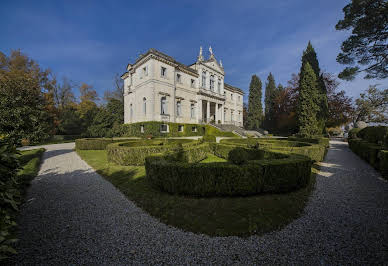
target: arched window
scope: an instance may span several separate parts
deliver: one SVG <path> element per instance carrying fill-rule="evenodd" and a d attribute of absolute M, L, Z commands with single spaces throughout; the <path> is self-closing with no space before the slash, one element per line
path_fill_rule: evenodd
<path fill-rule="evenodd" d="M 181 111 L 181 101 L 177 101 L 176 106 L 176 114 L 178 117 L 181 116 L 182 112 Z"/>
<path fill-rule="evenodd" d="M 206 73 L 204 70 L 202 73 L 202 87 L 205 88 L 206 88 Z"/>
<path fill-rule="evenodd" d="M 167 114 L 167 100 L 165 96 L 164 95 L 161 99 L 161 114 Z"/>
<path fill-rule="evenodd" d="M 143 101 L 143 112 L 145 116 L 146 114 L 146 99 L 144 96 Z"/>
<path fill-rule="evenodd" d="M 134 120 L 133 119 L 133 106 L 131 102 L 130 107 L 130 121 Z"/>

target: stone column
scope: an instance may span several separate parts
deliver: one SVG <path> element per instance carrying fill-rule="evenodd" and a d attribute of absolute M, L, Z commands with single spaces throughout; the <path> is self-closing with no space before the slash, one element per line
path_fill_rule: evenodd
<path fill-rule="evenodd" d="M 224 122 L 224 105 L 221 105 L 221 124 L 224 124 L 225 120 Z"/>
<path fill-rule="evenodd" d="M 219 119 L 219 112 L 218 103 L 215 103 L 215 124 L 217 124 Z"/>
<path fill-rule="evenodd" d="M 201 113 L 202 105 L 202 100 L 200 100 L 195 104 L 196 106 L 195 110 L 196 116 L 196 120 L 198 124 L 199 122 L 199 120 L 202 119 L 202 111 Z"/>
<path fill-rule="evenodd" d="M 209 123 L 210 121 L 210 101 L 207 101 L 206 115 L 206 119 L 207 121 L 205 122 Z"/>

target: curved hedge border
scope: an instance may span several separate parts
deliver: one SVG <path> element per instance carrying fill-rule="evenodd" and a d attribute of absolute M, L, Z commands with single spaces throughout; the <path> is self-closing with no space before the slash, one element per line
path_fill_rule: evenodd
<path fill-rule="evenodd" d="M 281 154 L 267 151 L 252 151 L 255 149 L 245 149 L 251 157 L 255 153 L 257 158 L 241 165 L 237 165 L 229 162 L 200 164 L 196 163 L 191 160 L 171 160 L 171 155 L 163 155 L 159 154 L 147 157 L 145 165 L 146 171 L 146 177 L 153 185 L 162 190 L 170 193 L 197 196 L 234 196 L 249 195 L 269 192 L 273 193 L 290 191 L 305 186 L 309 181 L 311 173 L 311 160 L 305 156 Z M 210 144 L 203 144 L 192 148 L 192 150 L 205 150 L 205 151 L 220 150 L 220 146 L 227 146 L 229 145 Z M 263 159 L 266 153 L 268 157 L 281 159 Z"/>
<path fill-rule="evenodd" d="M 122 139 L 106 138 L 85 138 L 81 139 L 76 139 L 75 142 L 75 148 L 81 150 L 105 150 L 107 145 L 118 142 L 122 142 L 131 139 L 126 139 L 120 138 Z"/>
<path fill-rule="evenodd" d="M 260 138 L 256 139 L 226 139 L 221 141 L 222 144 L 227 144 L 245 146 L 253 146 L 258 143 L 260 149 L 266 149 L 281 152 L 297 154 L 309 157 L 312 160 L 316 162 L 323 160 L 325 155 L 327 151 L 326 144 L 326 140 L 318 139 L 306 139 L 296 138 L 280 140 L 281 139 L 263 139 Z M 302 140 L 308 140 L 304 142 Z M 316 144 L 312 143 L 316 141 Z"/>
<path fill-rule="evenodd" d="M 158 145 L 164 142 L 163 140 L 159 140 L 159 142 L 155 144 L 155 140 L 150 140 L 150 145 L 145 145 L 148 141 L 141 140 L 115 143 L 108 145 L 106 149 L 107 151 L 107 157 L 109 162 L 113 162 L 120 165 L 144 165 L 146 157 L 153 154 L 158 153 L 163 153 L 176 150 L 181 143 L 184 148 L 200 144 L 199 142 L 194 140 L 188 139 L 167 139 L 163 145 Z M 135 145 L 125 145 L 128 143 L 135 144 Z M 137 142 L 138 146 L 136 146 Z"/>

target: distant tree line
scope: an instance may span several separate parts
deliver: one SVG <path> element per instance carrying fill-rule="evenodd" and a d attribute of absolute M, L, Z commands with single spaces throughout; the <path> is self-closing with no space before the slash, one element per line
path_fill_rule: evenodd
<path fill-rule="evenodd" d="M 37 143 L 47 140 L 54 134 L 73 135 L 79 135 L 95 137 L 112 135 L 112 130 L 123 123 L 123 85 L 121 79 L 116 75 L 113 88 L 105 91 L 101 101 L 95 89 L 86 83 L 77 84 L 64 77 L 60 83 L 49 69 L 43 69 L 33 60 L 18 50 L 13 50 L 9 56 L 0 52 L 0 138 L 6 138 L 18 145 L 22 140 L 33 143 Z M 77 89 L 80 96 L 74 96 Z"/>
<path fill-rule="evenodd" d="M 248 105 L 244 107 L 245 119 L 245 128 L 255 130 L 262 128 L 276 134 L 285 135 L 298 134 L 302 136 L 312 136 L 323 135 L 329 130 L 352 122 L 363 121 L 367 122 L 388 123 L 388 89 L 379 90 L 376 86 L 372 86 L 354 102 L 344 92 L 338 90 L 339 83 L 334 75 L 321 71 L 315 50 L 309 42 L 302 56 L 301 68 L 299 74 L 292 74 L 292 78 L 284 88 L 281 84 L 276 85 L 275 79 L 272 73 L 269 74 L 265 85 L 264 108 L 262 106 L 262 83 L 258 75 L 253 75 L 251 81 L 249 89 Z"/>

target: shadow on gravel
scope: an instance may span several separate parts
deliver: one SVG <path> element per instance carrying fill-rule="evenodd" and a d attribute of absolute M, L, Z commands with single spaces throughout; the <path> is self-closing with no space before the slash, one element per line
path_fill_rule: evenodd
<path fill-rule="evenodd" d="M 46 159 L 61 155 L 73 152 L 75 150 L 71 149 L 63 149 L 59 150 L 54 150 L 46 151 L 44 154 L 44 159 Z"/>

